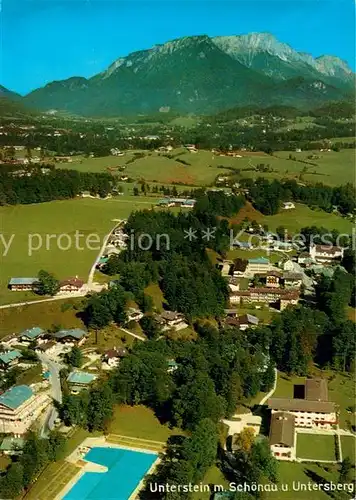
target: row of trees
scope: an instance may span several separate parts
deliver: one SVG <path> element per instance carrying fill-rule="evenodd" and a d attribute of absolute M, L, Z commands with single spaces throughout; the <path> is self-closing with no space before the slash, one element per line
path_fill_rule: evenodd
<path fill-rule="evenodd" d="M 25 204 L 46 202 L 51 200 L 72 198 L 86 191 L 95 196 L 105 197 L 112 191 L 112 177 L 108 174 L 104 173 L 82 172 L 74 170 L 49 169 L 44 173 L 37 169 L 27 171 L 26 175 L 18 176 L 12 175 L 8 172 L 0 168 L 0 205 L 11 204 Z"/>
<path fill-rule="evenodd" d="M 35 481 L 43 469 L 51 462 L 58 460 L 63 457 L 65 450 L 65 440 L 64 436 L 56 432 L 51 433 L 48 439 L 42 439 L 38 437 L 36 433 L 31 432 L 26 436 L 22 454 L 18 458 L 14 458 L 4 475 L 0 476 L 0 498 L 15 498 Z"/>
<path fill-rule="evenodd" d="M 281 181 L 277 180 L 269 181 L 264 178 L 259 178 L 255 181 L 248 179 L 241 179 L 241 186 L 248 190 L 248 196 L 258 210 L 267 215 L 276 214 L 279 210 L 283 201 L 293 201 L 304 203 L 312 207 L 317 207 L 328 212 L 333 211 L 333 206 L 337 206 L 339 211 L 343 214 L 352 213 L 356 207 L 356 195 L 355 188 L 350 184 L 334 187 L 327 186 L 321 183 L 313 185 L 300 185 L 294 180 Z"/>

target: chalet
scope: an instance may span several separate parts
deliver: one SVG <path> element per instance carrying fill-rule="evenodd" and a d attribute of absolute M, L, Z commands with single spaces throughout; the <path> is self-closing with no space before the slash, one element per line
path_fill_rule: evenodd
<path fill-rule="evenodd" d="M 56 342 L 52 340 L 52 341 L 42 343 L 42 344 L 36 347 L 36 351 L 43 353 L 50 354 L 54 352 L 57 344 Z"/>
<path fill-rule="evenodd" d="M 0 369 L 6 370 L 18 364 L 20 359 L 22 358 L 22 355 L 20 351 L 16 350 L 11 350 L 6 352 L 0 353 Z"/>
<path fill-rule="evenodd" d="M 243 259 L 235 259 L 233 265 L 232 273 L 234 277 L 240 277 L 245 275 L 247 269 L 248 263 L 248 261 Z"/>
<path fill-rule="evenodd" d="M 120 360 L 126 356 L 127 356 L 128 352 L 125 348 L 114 348 L 106 351 L 103 356 L 103 361 L 107 363 L 109 367 L 115 367 L 119 364 Z"/>
<path fill-rule="evenodd" d="M 283 273 L 283 278 L 284 286 L 287 288 L 300 288 L 303 282 L 303 275 L 300 273 L 290 272 L 287 272 Z"/>
<path fill-rule="evenodd" d="M 343 257 L 344 253 L 344 249 L 342 247 L 323 245 L 311 245 L 309 249 L 309 253 L 311 258 L 319 263 L 329 263 L 335 261 L 340 261 Z"/>
<path fill-rule="evenodd" d="M 278 412 L 278 411 L 272 414 L 269 437 L 269 442 L 272 454 L 277 460 L 295 460 L 296 456 L 296 444 L 295 421 L 295 417 L 291 413 L 285 412 Z"/>
<path fill-rule="evenodd" d="M 230 304 L 236 304 L 257 302 L 270 304 L 274 304 L 281 310 L 285 309 L 289 304 L 296 305 L 299 300 L 299 290 L 287 290 L 279 288 L 271 288 L 265 287 L 263 288 L 251 288 L 248 290 L 240 290 L 230 293 Z"/>
<path fill-rule="evenodd" d="M 82 345 L 85 341 L 87 336 L 87 332 L 83 330 L 78 328 L 73 328 L 75 329 L 61 330 L 53 334 L 54 339 L 60 342 L 67 343 L 72 343 L 74 342 L 78 344 L 78 345 Z"/>
<path fill-rule="evenodd" d="M 265 273 L 269 271 L 271 266 L 270 263 L 269 259 L 262 257 L 258 257 L 260 258 L 254 258 L 248 259 L 248 262 L 245 273 L 247 275 L 253 275 L 257 273 Z"/>
<path fill-rule="evenodd" d="M 72 371 L 67 378 L 67 381 L 71 391 L 74 393 L 76 393 L 83 389 L 87 388 L 93 381 L 97 378 L 96 375 L 90 373 L 78 371 Z"/>
<path fill-rule="evenodd" d="M 128 320 L 129 321 L 139 321 L 143 316 L 144 315 L 139 309 L 135 308 L 129 308 L 127 312 Z"/>
<path fill-rule="evenodd" d="M 42 328 L 38 327 L 33 327 L 29 329 L 27 329 L 20 334 L 20 336 L 21 340 L 29 342 L 36 340 L 37 340 L 45 335 L 46 333 Z"/>
<path fill-rule="evenodd" d="M 14 386 L 0 395 L 0 432 L 3 434 L 12 434 L 16 437 L 20 436 L 26 433 L 29 428 L 38 418 L 40 414 L 50 403 L 50 398 L 44 393 L 34 394 L 33 390 L 28 385 Z"/>
<path fill-rule="evenodd" d="M 283 411 L 295 415 L 295 427 L 309 428 L 330 429 L 337 424 L 337 409 L 335 403 L 328 401 L 328 394 L 327 381 L 323 379 L 307 379 L 305 383 L 304 392 L 304 398 L 273 398 L 269 400 L 268 405 L 272 412 L 272 417 L 275 412 Z"/>
<path fill-rule="evenodd" d="M 263 280 L 267 288 L 279 288 L 281 284 L 280 282 L 283 274 L 278 271 L 271 270 L 266 273 L 257 273 L 254 275 Z"/>
<path fill-rule="evenodd" d="M 38 284 L 38 278 L 32 277 L 26 278 L 28 277 L 14 277 L 16 278 L 11 278 L 9 282 L 8 287 L 11 291 L 30 291 L 35 290 Z"/>
<path fill-rule="evenodd" d="M 297 263 L 306 267 L 310 267 L 313 263 L 313 259 L 311 257 L 308 252 L 303 252 L 298 256 L 297 261 Z"/>
<path fill-rule="evenodd" d="M 77 277 L 72 277 L 74 278 L 69 278 L 65 280 L 60 283 L 60 292 L 78 292 L 82 289 L 84 285 L 84 281 L 80 279 Z"/>
<path fill-rule="evenodd" d="M 177 330 L 185 328 L 188 325 L 186 325 L 184 316 L 180 313 L 171 311 L 163 311 L 161 314 L 156 316 L 156 318 L 161 325 L 164 325 L 163 329 L 173 328 Z"/>

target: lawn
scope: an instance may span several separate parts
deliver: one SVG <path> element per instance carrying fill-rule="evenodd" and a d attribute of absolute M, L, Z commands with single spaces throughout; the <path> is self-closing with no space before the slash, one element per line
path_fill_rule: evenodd
<path fill-rule="evenodd" d="M 117 347 L 128 347 L 132 346 L 134 342 L 136 342 L 135 338 L 129 335 L 123 331 L 118 327 L 114 325 L 111 325 L 99 330 L 97 336 L 95 331 L 90 332 L 89 337 L 85 344 L 85 348 L 93 347 L 100 352 Z"/>
<path fill-rule="evenodd" d="M 227 259 L 232 260 L 239 258 L 247 260 L 249 259 L 261 257 L 268 258 L 272 264 L 278 263 L 283 257 L 283 253 L 281 252 L 266 251 L 262 249 L 254 250 L 232 249 L 234 250 L 228 250 L 226 256 Z"/>
<path fill-rule="evenodd" d="M 170 435 L 183 434 L 182 430 L 175 428 L 171 429 L 166 425 L 162 425 L 157 418 L 152 410 L 144 406 L 129 406 L 121 405 L 115 407 L 113 418 L 108 427 L 107 432 L 109 434 L 116 434 L 155 441 L 166 442 Z"/>
<path fill-rule="evenodd" d="M 299 377 L 295 376 L 289 377 L 285 374 L 281 372 L 278 372 L 277 388 L 272 397 L 281 398 L 293 398 L 294 394 L 293 389 L 295 385 L 304 385 L 306 378 L 304 377 Z"/>
<path fill-rule="evenodd" d="M 34 326 L 39 326 L 46 330 L 58 324 L 64 328 L 83 327 L 83 323 L 76 315 L 80 306 L 82 299 L 65 299 L 35 304 L 28 304 L 14 308 L 0 309 L 0 338 L 13 333 L 19 333 Z"/>
<path fill-rule="evenodd" d="M 345 457 L 349 457 L 354 465 L 355 465 L 356 461 L 356 438 L 351 436 L 341 436 L 341 440 L 342 452 L 343 459 L 345 459 Z"/>
<path fill-rule="evenodd" d="M 28 299 L 34 299 L 39 298 L 28 292 L 10 292 L 7 288 L 8 280 L 13 276 L 36 276 L 39 270 L 43 269 L 53 272 L 60 279 L 76 275 L 86 280 L 90 269 L 99 251 L 105 236 L 113 227 L 118 219 L 126 218 L 134 210 L 152 207 L 157 199 L 141 197 L 127 197 L 123 196 L 105 200 L 84 198 L 30 205 L 20 205 L 0 208 L 0 231 L 7 242 L 13 237 L 12 243 L 6 255 L 2 256 L 2 263 L 0 275 L 0 304 L 18 302 Z M 0 251 L 2 255 L 5 246 L 0 241 Z M 30 251 L 31 241 L 33 250 Z"/>
<path fill-rule="evenodd" d="M 4 455 L 0 455 L 0 472 L 6 469 L 11 462 L 11 459 L 8 457 Z"/>
<path fill-rule="evenodd" d="M 296 447 L 297 445 L 297 457 L 301 459 L 312 459 L 316 461 L 321 460 L 335 460 L 335 442 L 334 435 L 323 435 L 298 433 Z"/>
<path fill-rule="evenodd" d="M 201 489 L 205 488 L 205 486 L 214 485 L 221 486 L 225 489 L 228 489 L 229 485 L 227 480 L 224 476 L 220 469 L 215 465 L 211 466 L 205 475 L 205 476 L 201 482 L 202 485 L 204 485 Z M 201 492 L 196 492 L 192 494 L 192 500 L 210 500 L 211 496 L 211 493 L 207 491 Z M 215 490 L 218 491 L 218 489 Z"/>

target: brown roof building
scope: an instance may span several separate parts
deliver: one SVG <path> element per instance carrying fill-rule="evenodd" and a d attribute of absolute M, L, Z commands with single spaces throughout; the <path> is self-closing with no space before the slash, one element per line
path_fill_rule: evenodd
<path fill-rule="evenodd" d="M 307 379 L 305 385 L 305 399 L 311 401 L 328 401 L 328 388 L 326 379 L 320 379 L 314 378 L 316 379 Z"/>
<path fill-rule="evenodd" d="M 284 412 L 277 412 L 272 415 L 271 422 L 269 438 L 270 445 L 276 445 L 288 447 L 294 447 L 295 441 L 295 418 L 292 414 Z"/>
<path fill-rule="evenodd" d="M 319 413 L 334 413 L 336 410 L 335 404 L 331 402 L 325 401 L 313 401 L 305 399 L 273 398 L 268 401 L 268 405 L 271 410 L 280 411 L 302 412 Z"/>

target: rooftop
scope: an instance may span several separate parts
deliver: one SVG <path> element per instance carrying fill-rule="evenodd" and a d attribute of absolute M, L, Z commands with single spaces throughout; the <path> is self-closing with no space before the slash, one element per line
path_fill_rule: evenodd
<path fill-rule="evenodd" d="M 284 412 L 278 412 L 273 414 L 271 418 L 270 432 L 269 439 L 270 445 L 276 445 L 278 444 L 293 447 L 295 439 L 295 418 L 292 414 Z"/>
<path fill-rule="evenodd" d="M 312 401 L 328 401 L 328 390 L 327 379 L 315 378 L 313 379 L 307 379 L 305 385 L 305 399 Z"/>
<path fill-rule="evenodd" d="M 78 328 L 74 328 L 76 329 L 61 330 L 53 334 L 53 336 L 57 339 L 62 339 L 67 337 L 71 337 L 78 340 L 82 339 L 86 334 L 86 331 L 83 330 Z"/>
<path fill-rule="evenodd" d="M 259 321 L 259 319 L 255 316 L 248 314 L 244 314 L 238 318 L 240 324 L 249 324 L 258 325 Z"/>
<path fill-rule="evenodd" d="M 68 382 L 74 384 L 89 385 L 92 381 L 96 379 L 96 376 L 90 373 L 84 372 L 75 371 L 70 373 L 67 379 Z"/>
<path fill-rule="evenodd" d="M 44 330 L 42 328 L 38 327 L 33 327 L 29 329 L 27 329 L 21 333 L 21 336 L 26 337 L 31 340 L 35 339 L 39 336 L 44 333 Z"/>
<path fill-rule="evenodd" d="M 34 277 L 14 277 L 16 278 L 11 278 L 9 282 L 9 285 L 32 285 L 38 282 L 38 278 Z"/>
<path fill-rule="evenodd" d="M 0 404 L 14 410 L 21 406 L 22 404 L 33 396 L 33 391 L 29 386 L 25 385 L 21 385 L 17 386 L 14 386 L 6 391 L 0 395 Z"/>
<path fill-rule="evenodd" d="M 18 438 L 10 436 L 6 436 L 3 440 L 0 446 L 0 451 L 4 452 L 5 451 L 13 451 L 20 450 L 23 448 L 25 441 L 23 438 Z"/>
<path fill-rule="evenodd" d="M 8 364 L 13 360 L 21 358 L 22 356 L 21 352 L 17 350 L 12 350 L 5 353 L 0 354 L 0 362 L 4 364 Z"/>
<path fill-rule="evenodd" d="M 268 401 L 269 408 L 273 410 L 288 411 L 318 412 L 323 413 L 332 413 L 336 411 L 335 404 L 331 402 L 323 401 L 314 401 L 303 399 L 274 398 L 273 398 Z"/>

